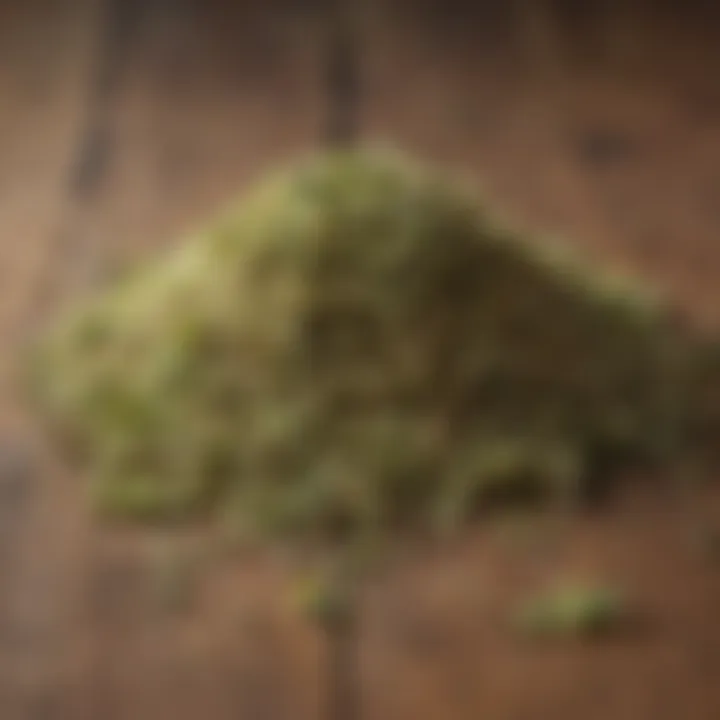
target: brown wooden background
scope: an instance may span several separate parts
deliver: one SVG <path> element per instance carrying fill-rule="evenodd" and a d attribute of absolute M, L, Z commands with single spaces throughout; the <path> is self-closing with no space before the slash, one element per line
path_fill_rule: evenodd
<path fill-rule="evenodd" d="M 20 342 L 59 302 L 105 276 L 117 262 L 150 255 L 240 192 L 260 171 L 316 145 L 324 117 L 318 23 L 295 2 L 149 1 L 141 4 L 147 19 L 132 37 L 111 105 L 112 151 L 106 177 L 83 206 L 72 205 L 66 180 L 87 122 L 87 89 L 97 62 L 99 0 L 9 0 L 0 4 L 0 580 L 0 719 L 58 720 L 307 719 L 319 717 L 323 690 L 321 642 L 285 601 L 282 558 L 226 560 L 212 554 L 186 612 L 179 613 L 158 607 L 156 584 L 167 562 L 157 555 L 165 539 L 99 530 L 87 516 L 78 487 L 41 451 L 12 377 Z M 594 16 L 573 11 L 574 3 L 558 3 L 563 23 L 545 26 L 537 4 L 481 3 L 470 13 L 461 3 L 366 1 L 363 14 L 365 45 L 362 125 L 369 140 L 390 141 L 472 176 L 524 224 L 566 237 L 590 256 L 652 278 L 701 319 L 717 324 L 720 314 L 720 24 L 712 3 L 679 11 L 659 3 L 604 3 Z M 364 717 L 395 720 L 585 718 L 714 720 L 720 716 L 720 580 L 688 549 L 693 520 L 667 500 L 634 495 L 600 518 L 579 518 L 562 527 L 562 544 L 544 551 L 557 526 L 544 517 L 523 525 L 531 540 L 509 544 L 519 534 L 494 525 L 482 528 L 459 546 L 412 558 L 368 591 L 363 649 Z M 529 649 L 509 639 L 502 623 L 507 603 L 547 573 L 573 569 L 623 582 L 648 609 L 655 623 L 645 635 L 590 648 Z M 26 476 L 12 466 L 28 455 L 33 460 Z"/>

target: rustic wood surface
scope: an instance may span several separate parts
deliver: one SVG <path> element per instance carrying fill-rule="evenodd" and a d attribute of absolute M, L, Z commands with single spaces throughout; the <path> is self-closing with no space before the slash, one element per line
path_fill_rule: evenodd
<path fill-rule="evenodd" d="M 84 506 L 81 489 L 47 450 L 19 395 L 15 374 L 22 344 L 67 300 L 103 281 L 118 264 L 150 256 L 242 190 L 260 171 L 316 144 L 324 126 L 319 26 L 311 11 L 291 2 L 223 3 L 216 0 L 128 0 L 125 4 L 126 31 L 102 114 L 91 114 L 91 85 L 100 64 L 103 0 L 28 0 L 0 5 L 0 718 L 4 720 L 297 720 L 319 718 L 323 694 L 323 647 L 317 635 L 286 603 L 287 574 L 282 558 L 224 558 L 194 537 L 139 536 L 95 526 Z M 611 45 L 595 23 L 593 33 L 552 40 L 553 28 L 535 20 L 530 36 L 510 3 L 463 20 L 420 3 L 366 3 L 362 123 L 366 137 L 401 145 L 475 177 L 500 204 L 526 224 L 569 238 L 593 258 L 650 277 L 702 320 L 717 326 L 720 315 L 720 90 L 711 21 L 642 16 L 626 18 L 642 41 Z M 713 720 L 720 717 L 720 575 L 690 547 L 696 517 L 667 500 L 638 492 L 601 517 L 571 519 L 561 526 L 544 517 L 527 524 L 537 541 L 513 545 L 495 525 L 483 527 L 456 547 L 411 557 L 369 589 L 363 617 L 363 711 L 372 720 L 537 719 Z M 503 623 L 508 604 L 547 572 L 574 571 L 606 576 L 628 587 L 654 620 L 645 633 L 599 647 L 528 648 L 510 638 Z M 169 609 L 160 581 L 169 563 L 166 553 L 202 553 L 184 608 Z M 564 541 L 551 553 L 542 549 L 553 525 Z M 81 150 L 100 122 L 100 149 Z M 712 515 L 713 497 L 702 508 Z"/>

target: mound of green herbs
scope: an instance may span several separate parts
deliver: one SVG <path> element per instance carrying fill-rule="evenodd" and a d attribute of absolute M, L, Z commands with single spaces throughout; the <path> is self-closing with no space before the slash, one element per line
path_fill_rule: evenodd
<path fill-rule="evenodd" d="M 597 469 L 620 459 L 658 457 L 687 414 L 689 345 L 671 328 L 665 307 L 646 294 L 579 266 L 551 249 L 504 226 L 470 190 L 400 155 L 368 149 L 314 156 L 266 179 L 234 208 L 158 262 L 131 275 L 103 295 L 61 317 L 33 357 L 33 387 L 40 409 L 75 451 L 100 509 L 124 517 L 177 519 L 225 512 L 264 531 L 333 532 L 349 528 L 369 531 L 396 523 L 453 526 L 469 518 L 485 500 L 517 492 L 576 493 Z"/>

